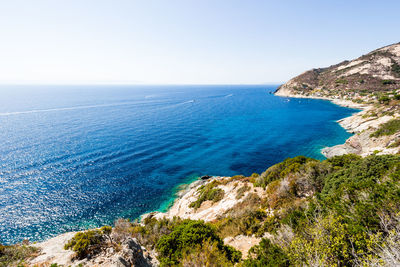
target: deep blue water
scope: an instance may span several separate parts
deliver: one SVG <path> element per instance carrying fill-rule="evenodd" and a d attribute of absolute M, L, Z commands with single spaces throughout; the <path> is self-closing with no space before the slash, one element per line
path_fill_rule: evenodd
<path fill-rule="evenodd" d="M 320 148 L 344 142 L 350 135 L 334 121 L 352 114 L 355 110 L 336 106 L 327 101 L 319 100 L 281 98 L 270 94 L 277 86 L 8 86 L 1 86 L 0 94 L 0 243 L 13 243 L 28 237 L 31 241 L 40 240 L 63 232 L 112 223 L 118 217 L 136 218 L 142 213 L 165 208 L 171 201 L 175 186 L 189 181 L 202 174 L 225 175 L 260 173 L 273 164 L 292 156 L 303 155 L 321 159 Z"/>

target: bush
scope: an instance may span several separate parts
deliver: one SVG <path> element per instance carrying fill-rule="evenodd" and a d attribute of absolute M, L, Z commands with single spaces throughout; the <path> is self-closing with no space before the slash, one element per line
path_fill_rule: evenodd
<path fill-rule="evenodd" d="M 243 185 L 241 188 L 240 187 L 237 191 L 236 199 L 238 200 L 242 198 L 244 196 L 245 192 L 249 191 L 250 190 L 250 186 L 249 186 L 247 184 Z"/>
<path fill-rule="evenodd" d="M 245 260 L 243 264 L 244 266 L 255 267 L 262 266 L 273 267 L 278 266 L 282 267 L 289 266 L 289 259 L 288 257 L 281 248 L 275 245 L 268 239 L 263 238 L 259 244 L 253 247 L 249 251 L 249 259 Z"/>
<path fill-rule="evenodd" d="M 348 84 L 348 81 L 345 79 L 338 79 L 334 82 L 338 85 L 340 84 L 344 84 L 344 85 Z"/>
<path fill-rule="evenodd" d="M 206 241 L 216 245 L 219 250 L 226 255 L 226 259 L 231 262 L 238 262 L 241 257 L 241 253 L 230 247 L 224 245 L 222 239 L 217 235 L 214 227 L 201 221 L 184 220 L 180 224 L 176 226 L 170 234 L 162 236 L 157 243 L 156 248 L 159 254 L 160 262 L 162 266 L 168 266 L 178 264 L 180 263 L 183 254 L 186 253 L 200 244 L 201 248 Z"/>
<path fill-rule="evenodd" d="M 28 246 L 16 244 L 17 245 L 8 245 L 10 246 L 0 244 L 0 265 L 1 267 L 12 266 L 25 266 L 25 261 L 37 255 L 39 251 L 39 249 L 35 247 Z"/>
<path fill-rule="evenodd" d="M 382 84 L 385 85 L 389 85 L 396 84 L 396 82 L 392 80 L 382 80 Z"/>
<path fill-rule="evenodd" d="M 89 255 L 89 254 L 93 254 L 97 253 L 99 249 L 102 245 L 105 240 L 103 235 L 109 235 L 111 232 L 111 226 L 103 226 L 100 230 L 94 229 L 96 230 L 89 230 L 84 232 L 80 232 L 76 233 L 72 239 L 67 242 L 64 246 L 65 250 L 71 249 L 76 253 L 78 258 L 82 259 Z"/>
<path fill-rule="evenodd" d="M 154 249 L 157 243 L 161 237 L 170 233 L 171 233 L 174 228 L 182 222 L 182 219 L 174 217 L 172 220 L 166 219 L 162 219 L 158 220 L 153 217 L 147 217 L 143 222 L 143 224 L 133 223 L 129 230 L 135 238 L 137 238 L 140 244 L 150 249 Z"/>
<path fill-rule="evenodd" d="M 207 266 L 212 267 L 233 266 L 233 263 L 227 259 L 226 254 L 218 248 L 218 242 L 205 241 L 201 244 L 197 245 L 193 248 L 183 252 L 183 258 L 182 256 L 181 266 L 194 267 L 200 267 Z"/>
<path fill-rule="evenodd" d="M 290 261 L 296 265 L 317 266 L 338 266 L 338 263 L 343 263 L 343 266 L 351 266 L 351 244 L 348 242 L 349 238 L 349 232 L 348 225 L 342 222 L 342 218 L 330 216 L 319 220 L 303 231 L 307 232 L 303 235 L 299 234 L 295 238 L 291 243 L 289 250 Z"/>
<path fill-rule="evenodd" d="M 296 173 L 302 170 L 307 162 L 315 161 L 317 160 L 309 158 L 302 156 L 298 156 L 294 158 L 287 158 L 282 162 L 274 165 L 269 168 L 256 179 L 255 186 L 266 187 L 270 183 L 279 179 L 283 178 L 289 174 Z"/>
<path fill-rule="evenodd" d="M 399 130 L 400 132 L 400 119 L 393 119 L 381 125 L 380 125 L 379 129 L 370 135 L 370 137 L 377 137 L 381 136 L 390 135 L 397 133 Z"/>
<path fill-rule="evenodd" d="M 196 209 L 198 209 L 204 201 L 211 200 L 209 201 L 217 202 L 221 200 L 224 196 L 224 192 L 221 188 L 216 188 L 219 184 L 215 179 L 214 181 L 202 186 L 198 189 L 199 193 L 199 195 L 198 199 L 190 204 L 189 207 Z"/>
<path fill-rule="evenodd" d="M 390 102 L 390 98 L 387 96 L 383 96 L 379 97 L 378 101 L 382 104 L 388 104 Z"/>
<path fill-rule="evenodd" d="M 335 156 L 331 158 L 330 158 L 326 161 L 329 162 L 334 168 L 337 167 L 342 167 L 347 166 L 353 162 L 357 160 L 358 160 L 362 159 L 362 157 L 358 155 L 352 154 L 344 154 L 346 155 L 339 156 Z"/>

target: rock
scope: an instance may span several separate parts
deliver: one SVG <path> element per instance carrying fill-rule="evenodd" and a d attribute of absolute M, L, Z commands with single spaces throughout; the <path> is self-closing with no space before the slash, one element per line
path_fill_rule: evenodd
<path fill-rule="evenodd" d="M 152 262 L 147 258 L 149 257 L 145 257 L 143 253 L 144 250 L 135 238 L 127 238 L 122 244 L 122 249 L 120 253 L 119 254 L 120 256 L 116 259 L 117 264 L 121 266 L 134 266 L 143 267 L 154 266 Z"/>
<path fill-rule="evenodd" d="M 205 176 L 201 176 L 200 179 L 202 180 L 206 180 L 212 177 L 213 176 L 207 175 L 203 175 Z"/>
<path fill-rule="evenodd" d="M 120 267 L 131 266 L 147 267 L 152 266 L 159 266 L 159 264 L 154 253 L 145 249 L 139 243 L 135 238 L 127 238 L 122 242 L 120 251 L 116 251 L 114 247 L 108 242 L 108 247 L 101 249 L 99 253 L 91 255 L 85 259 L 81 260 L 73 260 L 74 251 L 63 249 L 65 243 L 73 237 L 75 233 L 72 232 L 63 234 L 48 240 L 34 245 L 42 250 L 42 253 L 38 256 L 30 261 L 31 266 L 49 266 L 45 264 L 56 263 L 65 266 L 101 266 L 105 267 L 112 266 Z"/>
<path fill-rule="evenodd" d="M 132 266 L 121 256 L 117 255 L 113 258 L 111 265 L 112 263 L 112 266 L 119 267 L 128 267 Z"/>

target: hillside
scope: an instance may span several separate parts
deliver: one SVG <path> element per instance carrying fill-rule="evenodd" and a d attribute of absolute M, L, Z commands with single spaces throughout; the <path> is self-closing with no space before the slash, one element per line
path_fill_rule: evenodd
<path fill-rule="evenodd" d="M 400 88 L 400 43 L 396 43 L 373 51 L 356 59 L 349 61 L 345 61 L 329 67 L 309 70 L 280 86 L 275 93 L 280 96 L 298 95 L 309 96 L 325 96 L 335 98 L 350 98 L 375 93 L 392 91 Z"/>
<path fill-rule="evenodd" d="M 369 156 L 364 158 L 354 155 L 344 155 L 321 161 L 301 156 L 288 159 L 269 168 L 260 175 L 225 177 L 213 177 L 207 180 L 199 180 L 183 191 L 167 213 L 152 213 L 143 217 L 141 223 L 119 219 L 113 228 L 108 226 L 79 233 L 68 233 L 29 247 L 23 245 L 5 246 L 0 251 L 0 262 L 7 266 L 25 263 L 31 266 L 104 266 L 331 266 L 399 266 L 400 262 L 400 219 L 399 215 L 400 191 L 400 157 L 395 155 Z M 21 250 L 26 251 L 21 260 Z"/>
<path fill-rule="evenodd" d="M 339 121 L 342 127 L 355 135 L 349 138 L 345 144 L 324 148 L 321 152 L 328 157 L 352 153 L 364 156 L 375 154 L 394 154 L 399 153 L 400 147 L 400 49 L 400 42 L 373 51 L 354 60 L 346 61 L 329 67 L 310 70 L 290 80 L 278 88 L 275 93 L 278 96 L 287 97 L 318 98 L 330 100 L 334 103 L 341 105 L 362 109 L 359 113 Z"/>

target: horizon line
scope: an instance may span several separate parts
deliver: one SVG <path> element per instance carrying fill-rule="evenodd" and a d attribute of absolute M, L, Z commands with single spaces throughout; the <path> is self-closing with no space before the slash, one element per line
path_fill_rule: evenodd
<path fill-rule="evenodd" d="M 211 86 L 215 86 L 222 85 L 220 86 L 233 85 L 279 85 L 285 82 L 276 82 L 254 83 L 127 83 L 112 82 L 108 83 L 98 82 L 89 83 L 85 82 L 81 83 L 1 83 L 0 81 L 0 86 L 58 86 L 70 86 L 97 85 L 102 86 L 100 85 L 109 86 L 113 85 L 132 86 Z"/>

